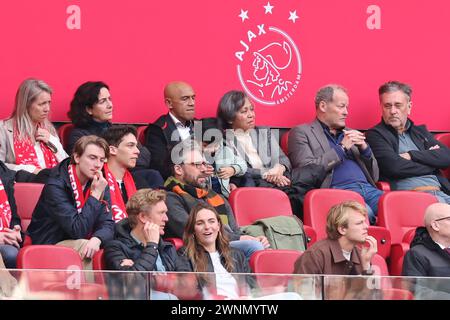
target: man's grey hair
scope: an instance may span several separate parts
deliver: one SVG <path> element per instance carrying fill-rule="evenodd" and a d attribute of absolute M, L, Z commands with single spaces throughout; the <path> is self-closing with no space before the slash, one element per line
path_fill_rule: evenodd
<path fill-rule="evenodd" d="M 329 84 L 319 89 L 315 97 L 315 105 L 316 109 L 317 109 L 322 101 L 326 103 L 332 102 L 335 90 L 340 90 L 346 93 L 347 95 L 347 89 L 342 86 L 335 84 Z"/>
<path fill-rule="evenodd" d="M 408 97 L 408 101 L 411 101 L 412 89 L 409 85 L 398 81 L 389 81 L 380 86 L 378 92 L 379 90 L 379 96 L 381 99 L 381 95 L 385 93 L 388 93 L 397 91 L 401 91 Z"/>

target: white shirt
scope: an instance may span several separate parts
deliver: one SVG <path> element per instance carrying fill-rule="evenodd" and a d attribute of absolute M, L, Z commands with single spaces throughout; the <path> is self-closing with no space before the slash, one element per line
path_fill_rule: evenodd
<path fill-rule="evenodd" d="M 217 252 L 209 253 L 211 258 L 215 275 L 216 280 L 216 284 L 217 294 L 224 296 L 231 299 L 237 299 L 239 298 L 237 281 L 223 266 L 220 259 L 220 254 Z"/>
<path fill-rule="evenodd" d="M 170 117 L 171 117 L 175 124 L 178 132 L 182 141 L 183 140 L 190 138 L 191 133 L 190 132 L 190 127 L 188 126 L 186 126 L 180 121 L 170 112 L 169 113 Z"/>
<path fill-rule="evenodd" d="M 255 169 L 264 169 L 264 166 L 262 161 L 256 149 L 253 144 L 249 131 L 245 132 L 241 130 L 236 130 L 234 131 L 238 144 L 241 145 L 237 147 L 239 151 L 239 148 L 243 148 L 244 151 L 250 165 Z"/>

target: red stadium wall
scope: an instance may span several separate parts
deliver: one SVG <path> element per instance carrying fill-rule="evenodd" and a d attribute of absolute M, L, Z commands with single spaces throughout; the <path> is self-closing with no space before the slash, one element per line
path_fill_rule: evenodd
<path fill-rule="evenodd" d="M 450 28 L 450 2 L 446 0 L 355 0 L 345 1 L 323 0 L 232 0 L 224 1 L 190 0 L 151 1 L 145 0 L 120 1 L 98 0 L 17 0 L 1 2 L 0 11 L 1 44 L 0 49 L 0 118 L 6 117 L 11 113 L 15 92 L 20 82 L 27 77 L 42 78 L 54 88 L 52 121 L 65 121 L 70 100 L 77 86 L 88 80 L 102 80 L 110 85 L 115 107 L 114 122 L 147 123 L 166 111 L 162 95 L 164 85 L 171 80 L 186 80 L 197 90 L 197 113 L 199 117 L 214 115 L 218 101 L 225 91 L 245 87 L 256 102 L 258 124 L 287 127 L 312 120 L 314 113 L 313 96 L 319 87 L 329 82 L 342 84 L 348 88 L 350 97 L 350 114 L 347 125 L 365 130 L 379 121 L 380 115 L 377 98 L 377 87 L 385 81 L 397 79 L 411 84 L 414 90 L 412 118 L 418 123 L 426 123 L 431 130 L 450 131 L 450 108 L 447 96 L 449 84 L 445 76 L 450 73 L 450 43 L 447 39 Z"/>

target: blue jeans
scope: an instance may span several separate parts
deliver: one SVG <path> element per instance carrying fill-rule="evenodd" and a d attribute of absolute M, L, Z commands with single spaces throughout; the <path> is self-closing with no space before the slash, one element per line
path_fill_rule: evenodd
<path fill-rule="evenodd" d="M 440 203 L 445 203 L 450 204 L 450 195 L 448 195 L 442 191 L 434 191 L 430 190 L 432 191 L 423 191 L 429 193 L 436 197 Z"/>
<path fill-rule="evenodd" d="M 264 250 L 264 247 L 261 242 L 254 240 L 236 240 L 230 242 L 230 246 L 233 248 L 241 250 L 244 254 L 248 262 L 253 253 L 260 250 Z"/>
<path fill-rule="evenodd" d="M 383 193 L 383 192 L 375 187 L 368 183 L 362 183 L 357 182 L 349 184 L 343 185 L 333 188 L 354 191 L 361 195 L 364 199 L 366 203 L 366 207 L 367 207 L 370 224 L 375 224 L 378 210 L 378 203 L 379 199 Z"/>
<path fill-rule="evenodd" d="M 4 263 L 7 268 L 15 269 L 16 267 L 16 262 L 18 253 L 18 249 L 14 246 L 6 244 L 2 244 L 1 246 L 0 244 L 0 253 Z"/>

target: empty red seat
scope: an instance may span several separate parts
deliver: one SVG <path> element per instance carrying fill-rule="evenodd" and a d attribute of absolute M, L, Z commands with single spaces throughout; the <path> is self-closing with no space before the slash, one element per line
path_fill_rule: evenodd
<path fill-rule="evenodd" d="M 262 250 L 254 253 L 250 259 L 250 266 L 253 272 L 257 274 L 256 278 L 260 287 L 264 288 L 271 287 L 287 287 L 288 280 L 292 276 L 281 277 L 283 276 L 271 276 L 266 274 L 293 274 L 295 261 L 301 256 L 302 252 L 294 250 Z"/>
<path fill-rule="evenodd" d="M 274 188 L 252 187 L 242 187 L 232 191 L 229 198 L 229 203 L 232 208 L 236 222 L 240 226 L 252 225 L 256 220 L 278 216 L 292 216 L 293 214 L 290 202 L 288 196 L 282 191 Z M 308 244 L 312 244 L 316 240 L 316 235 L 314 230 L 305 226 L 304 230 L 308 239 Z"/>
<path fill-rule="evenodd" d="M 21 274 L 21 280 L 27 284 L 27 297 L 46 297 L 50 299 L 71 299 L 75 300 L 88 299 L 103 299 L 107 298 L 107 292 L 104 285 L 93 283 L 88 283 L 82 269 L 82 263 L 80 255 L 74 249 L 62 246 L 52 245 L 33 245 L 24 247 L 20 250 L 17 259 L 17 265 L 18 269 L 49 269 L 47 270 L 24 270 Z"/>

